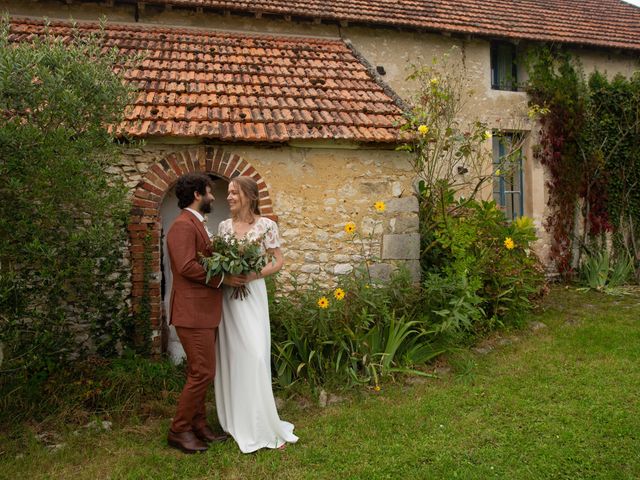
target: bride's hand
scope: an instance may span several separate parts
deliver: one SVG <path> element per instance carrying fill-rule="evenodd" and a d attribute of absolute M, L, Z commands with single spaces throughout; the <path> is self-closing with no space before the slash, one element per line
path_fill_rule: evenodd
<path fill-rule="evenodd" d="M 245 284 L 249 281 L 247 275 L 225 275 L 223 282 L 226 285 L 234 287 L 239 287 Z"/>

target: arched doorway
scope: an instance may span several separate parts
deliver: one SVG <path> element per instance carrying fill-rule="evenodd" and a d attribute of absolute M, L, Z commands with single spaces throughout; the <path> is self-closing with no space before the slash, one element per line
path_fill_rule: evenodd
<path fill-rule="evenodd" d="M 202 172 L 214 176 L 219 185 L 214 193 L 217 200 L 213 208 L 218 211 L 209 217 L 209 229 L 215 233 L 219 220 L 227 217 L 226 190 L 229 180 L 239 175 L 252 177 L 257 181 L 260 193 L 260 208 L 263 215 L 278 221 L 273 212 L 272 203 L 266 183 L 256 169 L 244 159 L 217 147 L 202 146 L 188 148 L 169 155 L 151 166 L 133 191 L 131 215 L 128 228 L 130 241 L 132 311 L 137 320 L 150 325 L 152 332 L 152 352 L 161 353 L 169 348 L 168 308 L 163 299 L 170 294 L 170 287 L 164 265 L 168 264 L 163 235 L 177 215 L 178 211 L 173 189 L 179 176 L 189 172 Z M 182 355 L 176 344 L 171 355 L 178 358 Z"/>
<path fill-rule="evenodd" d="M 162 245 L 161 260 L 162 275 L 161 292 L 166 328 L 166 352 L 171 360 L 175 363 L 179 363 L 185 358 L 185 354 L 174 327 L 170 325 L 170 307 L 169 303 L 172 284 L 172 275 L 166 243 L 166 236 L 169 229 L 175 219 L 180 213 L 175 195 L 175 185 L 164 196 L 160 209 L 160 217 L 162 221 L 162 234 L 161 241 Z M 229 217 L 229 209 L 226 200 L 228 185 L 228 181 L 213 174 L 209 174 L 214 183 L 214 202 L 212 210 L 207 216 L 207 229 L 213 233 L 217 232 L 218 224 L 223 220 Z"/>

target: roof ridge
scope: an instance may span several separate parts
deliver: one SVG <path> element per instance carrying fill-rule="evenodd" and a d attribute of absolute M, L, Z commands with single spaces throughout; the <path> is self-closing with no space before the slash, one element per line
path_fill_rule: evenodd
<path fill-rule="evenodd" d="M 235 30 L 209 29 L 201 27 L 187 26 L 168 26 L 139 22 L 134 24 L 127 22 L 110 21 L 105 24 L 107 30 L 136 32 L 142 33 L 151 31 L 162 33 L 170 32 L 179 35 L 192 34 L 210 37 L 246 37 L 260 40 L 277 39 L 289 39 L 293 42 L 302 40 L 315 43 L 343 44 L 344 40 L 339 37 L 332 37 L 278 33 L 249 32 L 242 30 Z M 101 22 L 90 20 L 73 20 L 56 18 L 52 19 L 47 17 L 41 18 L 35 18 L 29 15 L 11 15 L 11 19 L 19 19 L 25 23 L 33 25 L 42 25 L 47 24 L 54 27 L 66 27 L 74 25 L 83 29 L 100 29 Z"/>
<path fill-rule="evenodd" d="M 346 22 L 387 27 L 403 27 L 422 30 L 469 34 L 493 37 L 495 25 L 500 23 L 511 28 L 504 28 L 502 33 L 504 37 L 634 50 L 640 50 L 640 8 L 619 0 L 399 0 L 163 0 L 145 0 L 144 4 L 163 6 L 171 5 L 181 8 L 207 9 L 220 12 L 252 13 L 325 20 L 331 22 Z M 530 32 L 531 28 L 523 28 L 522 19 L 525 25 L 532 23 L 539 26 L 539 31 L 534 34 Z M 133 0 L 111 0 L 130 4 Z M 617 40 L 611 40 L 611 34 L 616 34 Z M 76 0 L 87 2 L 96 0 Z"/>

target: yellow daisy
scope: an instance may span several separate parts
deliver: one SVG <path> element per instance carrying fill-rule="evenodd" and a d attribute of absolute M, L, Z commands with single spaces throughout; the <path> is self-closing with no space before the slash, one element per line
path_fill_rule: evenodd
<path fill-rule="evenodd" d="M 386 204 L 382 201 L 377 201 L 376 203 L 375 201 L 374 208 L 379 212 L 384 212 L 386 208 Z"/>
<path fill-rule="evenodd" d="M 356 227 L 355 223 L 351 222 L 347 222 L 344 227 L 344 231 L 349 234 L 351 234 L 355 233 L 356 229 Z"/>
<path fill-rule="evenodd" d="M 426 125 L 422 124 L 417 128 L 418 132 L 422 135 L 426 135 L 429 131 L 429 127 Z"/>
<path fill-rule="evenodd" d="M 334 297 L 338 300 L 343 300 L 345 296 L 345 292 L 343 289 L 339 288 L 336 288 L 334 292 Z"/>
<path fill-rule="evenodd" d="M 438 78 L 434 77 L 430 79 L 430 84 L 433 86 L 437 86 L 439 82 Z"/>
<path fill-rule="evenodd" d="M 504 241 L 504 245 L 506 249 L 511 250 L 515 248 L 515 244 L 512 238 L 510 237 L 506 237 Z"/>
<path fill-rule="evenodd" d="M 323 297 L 320 298 L 317 303 L 318 307 L 324 309 L 328 308 L 329 304 L 329 302 L 327 298 L 323 296 Z"/>

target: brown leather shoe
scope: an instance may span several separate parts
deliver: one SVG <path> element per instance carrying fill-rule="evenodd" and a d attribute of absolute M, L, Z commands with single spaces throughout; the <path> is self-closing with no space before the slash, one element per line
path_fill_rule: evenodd
<path fill-rule="evenodd" d="M 228 439 L 228 434 L 222 433 L 216 434 L 207 424 L 205 426 L 199 429 L 194 429 L 193 432 L 198 438 L 204 442 L 208 443 L 223 442 Z"/>
<path fill-rule="evenodd" d="M 168 440 L 168 445 L 181 451 L 188 454 L 203 452 L 207 450 L 208 448 L 207 444 L 197 438 L 193 431 L 189 431 L 176 433 L 169 429 Z"/>

